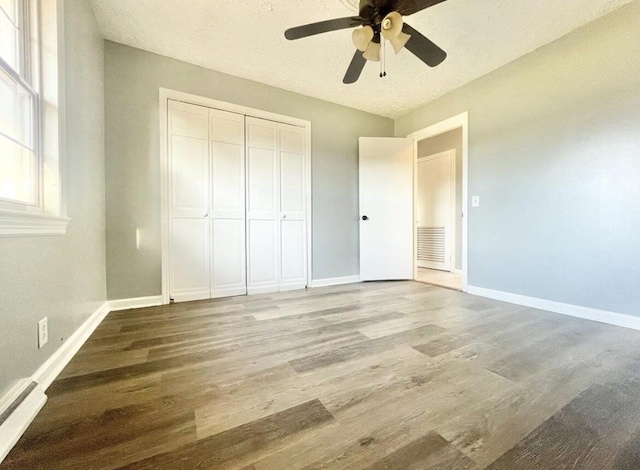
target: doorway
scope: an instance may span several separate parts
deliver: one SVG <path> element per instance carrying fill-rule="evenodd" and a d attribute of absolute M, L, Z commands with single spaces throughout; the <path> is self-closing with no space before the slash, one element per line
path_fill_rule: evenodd
<path fill-rule="evenodd" d="M 465 291 L 468 284 L 467 265 L 467 221 L 465 215 L 467 210 L 468 146 L 468 117 L 465 113 L 410 135 L 414 142 L 415 165 L 414 180 L 415 195 L 414 200 L 415 227 L 414 232 L 414 280 L 456 290 Z"/>
<path fill-rule="evenodd" d="M 456 183 L 457 178 L 456 151 L 455 147 L 445 151 L 429 155 L 424 155 L 425 144 L 434 145 L 431 141 L 438 139 L 448 143 L 444 146 L 454 145 L 458 135 L 457 131 L 443 134 L 444 139 L 437 137 L 420 142 L 417 167 L 416 210 L 416 231 L 417 245 L 416 260 L 418 268 L 417 280 L 459 290 L 462 288 L 461 271 L 455 272 L 456 263 L 459 258 L 457 243 L 458 237 L 456 209 L 461 198 L 457 198 Z"/>

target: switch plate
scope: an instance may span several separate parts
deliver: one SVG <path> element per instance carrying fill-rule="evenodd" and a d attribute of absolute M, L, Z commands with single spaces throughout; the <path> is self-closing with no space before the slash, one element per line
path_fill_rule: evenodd
<path fill-rule="evenodd" d="M 480 196 L 473 196 L 472 199 L 472 207 L 480 207 Z"/>
<path fill-rule="evenodd" d="M 38 322 L 38 348 L 41 349 L 48 341 L 48 318 L 45 318 Z"/>

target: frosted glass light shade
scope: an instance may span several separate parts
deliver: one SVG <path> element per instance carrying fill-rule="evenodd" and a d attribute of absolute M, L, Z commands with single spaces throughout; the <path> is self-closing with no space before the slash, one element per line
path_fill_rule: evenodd
<path fill-rule="evenodd" d="M 389 40 L 389 41 L 393 48 L 396 54 L 397 54 L 405 47 L 407 43 L 411 38 L 411 36 L 402 32 L 400 32 L 400 33 L 396 38 Z"/>
<path fill-rule="evenodd" d="M 356 48 L 361 51 L 366 51 L 374 36 L 374 29 L 370 26 L 364 26 L 364 27 L 353 30 L 352 36 L 353 42 Z"/>
<path fill-rule="evenodd" d="M 383 20 L 381 26 L 381 33 L 384 38 L 388 40 L 392 40 L 402 33 L 403 24 L 403 20 L 401 15 L 397 12 L 390 12 Z"/>
<path fill-rule="evenodd" d="M 381 44 L 379 43 L 371 42 L 362 56 L 369 61 L 379 62 L 381 59 Z"/>

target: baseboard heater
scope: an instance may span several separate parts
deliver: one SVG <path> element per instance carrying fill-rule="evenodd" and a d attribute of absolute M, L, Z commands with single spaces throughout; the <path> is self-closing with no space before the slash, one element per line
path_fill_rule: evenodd
<path fill-rule="evenodd" d="M 37 381 L 30 381 L 26 379 L 17 384 L 3 399 L 4 403 L 0 402 L 0 463 L 3 461 L 46 402 L 46 396 L 43 389 Z"/>
<path fill-rule="evenodd" d="M 35 382 L 31 382 L 19 396 L 11 403 L 8 406 L 0 415 L 0 426 L 2 426 L 8 419 L 11 415 L 26 399 L 37 386 L 38 384 Z"/>

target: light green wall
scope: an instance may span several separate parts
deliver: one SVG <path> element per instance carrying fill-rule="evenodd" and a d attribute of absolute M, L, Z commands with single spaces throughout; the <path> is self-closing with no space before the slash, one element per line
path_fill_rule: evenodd
<path fill-rule="evenodd" d="M 159 121 L 158 88 L 166 88 L 311 121 L 312 131 L 313 279 L 359 275 L 358 174 L 358 137 L 363 136 L 393 136 L 393 121 L 351 109 L 221 73 L 107 41 L 105 45 L 107 237 L 108 298 L 115 299 L 159 295 L 161 291 Z M 135 229 L 141 228 L 142 240 L 140 250 L 136 250 Z"/>
<path fill-rule="evenodd" d="M 396 136 L 403 136 L 463 112 L 469 111 L 469 196 L 481 196 L 481 207 L 469 211 L 469 282 L 474 286 L 633 315 L 640 315 L 640 183 L 640 2 L 636 1 L 434 102 L 396 122 Z"/>
<path fill-rule="evenodd" d="M 462 138 L 463 140 L 462 127 L 434 137 L 422 140 L 418 142 L 418 158 L 452 150 L 456 150 L 456 169 L 455 173 L 456 195 L 456 224 L 455 269 L 461 269 L 462 265 L 462 192 L 463 188 L 462 183 L 463 170 L 462 157 Z"/>
<path fill-rule="evenodd" d="M 58 237 L 14 238 L 0 238 L 0 284 L 2 288 L 0 299 L 0 395 L 17 380 L 32 375 L 61 344 L 61 339 L 67 339 L 106 299 L 104 195 L 104 142 L 103 43 L 89 4 L 83 0 L 65 0 L 66 110 L 67 133 L 65 154 L 67 175 L 68 214 L 71 219 L 67 235 Z M 45 317 L 49 318 L 49 343 L 40 351 L 37 346 L 37 321 Z"/>

